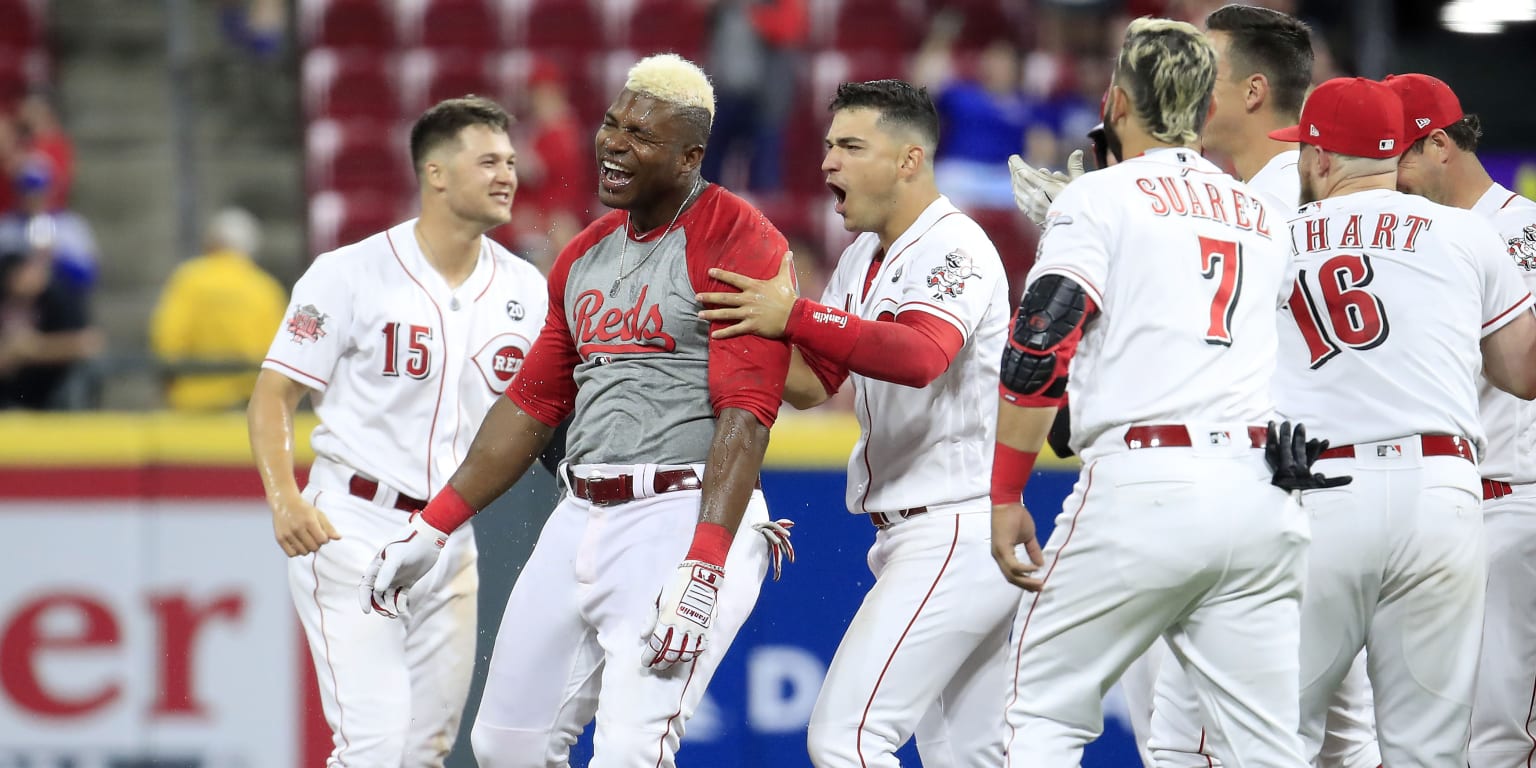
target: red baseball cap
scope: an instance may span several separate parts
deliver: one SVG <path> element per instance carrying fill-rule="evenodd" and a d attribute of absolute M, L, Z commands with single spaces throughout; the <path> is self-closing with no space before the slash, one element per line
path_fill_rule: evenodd
<path fill-rule="evenodd" d="M 1299 125 L 1270 132 L 1269 137 L 1280 141 L 1307 143 L 1328 151 L 1351 156 L 1382 159 L 1396 157 L 1406 150 L 1403 127 L 1403 107 L 1400 97 L 1384 84 L 1364 78 L 1333 78 L 1316 87 L 1305 102 Z"/>
<path fill-rule="evenodd" d="M 1390 75 L 1382 82 L 1398 95 L 1404 106 L 1404 124 L 1405 141 L 1410 144 L 1438 129 L 1443 129 L 1464 118 L 1464 112 L 1456 95 L 1446 83 L 1429 75 L 1413 73 L 1402 75 Z"/>

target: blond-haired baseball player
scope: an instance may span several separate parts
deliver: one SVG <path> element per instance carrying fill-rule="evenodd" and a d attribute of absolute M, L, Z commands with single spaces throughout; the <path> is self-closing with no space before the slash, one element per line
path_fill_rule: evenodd
<path fill-rule="evenodd" d="M 441 766 L 453 745 L 475 662 L 477 578 L 474 531 L 468 526 L 445 538 L 444 554 L 416 590 L 413 621 L 390 624 L 360 614 L 355 597 L 368 559 L 444 485 L 466 453 L 475 427 L 505 389 L 530 348 L 546 306 L 544 280 L 537 270 L 483 235 L 508 220 L 517 182 L 506 112 L 487 99 L 467 98 L 444 101 L 423 113 L 411 131 L 411 152 L 420 185 L 421 217 L 318 257 L 294 288 L 289 315 L 272 344 L 249 405 L 250 441 L 272 511 L 276 537 L 289 559 L 290 590 L 314 659 L 324 712 L 335 742 L 327 766 Z M 297 487 L 293 463 L 293 412 L 308 395 L 321 422 L 310 437 L 316 456 L 306 488 Z"/>
<path fill-rule="evenodd" d="M 1013 690 L 1008 703 L 1008 766 L 1074 766 L 1102 728 L 1101 697 L 1131 662 L 1162 636 L 1196 685 L 1202 710 L 1224 728 L 1214 752 L 1230 765 L 1303 766 L 1297 721 L 1300 590 L 1309 525 L 1298 504 L 1272 483 L 1263 425 L 1275 416 L 1270 390 L 1277 341 L 1275 318 L 1289 257 L 1280 216 L 1259 195 L 1203 159 L 1196 150 L 1215 80 L 1215 51 L 1197 29 L 1181 22 L 1141 19 L 1131 23 L 1117 61 L 1103 120 L 1110 151 L 1125 162 L 1078 178 L 1052 205 L 1003 367 L 995 484 L 1011 480 L 1015 487 L 993 499 L 993 552 L 1007 579 L 1029 590 L 1014 625 Z M 1070 360 L 1073 445 L 1085 464 L 1038 565 L 1019 558 L 1036 544 L 1028 512 L 1016 501 L 1059 402 Z"/>
<path fill-rule="evenodd" d="M 560 252 L 549 276 L 549 313 L 521 371 L 485 418 L 463 464 L 422 513 L 377 552 L 359 595 L 366 610 L 415 613 L 417 582 L 437 561 L 443 540 L 522 476 L 561 420 L 572 413 L 562 483 L 565 488 L 508 600 L 471 738 L 480 766 L 540 768 L 568 764 L 570 745 L 595 718 L 593 767 L 672 767 L 685 725 L 754 604 L 770 559 L 758 533 L 740 523 L 767 523 L 758 475 L 791 355 L 787 344 L 754 337 L 713 340 L 695 294 L 724 287 L 707 274 L 715 266 L 761 278 L 775 274 L 787 247 L 783 236 L 751 205 L 699 176 L 714 111 L 713 92 L 702 70 L 676 55 L 657 55 L 635 63 L 595 136 L 599 198 L 614 211 L 590 225 Z"/>

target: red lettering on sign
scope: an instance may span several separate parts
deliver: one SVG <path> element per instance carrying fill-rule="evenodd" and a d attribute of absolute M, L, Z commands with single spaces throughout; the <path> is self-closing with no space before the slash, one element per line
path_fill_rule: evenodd
<path fill-rule="evenodd" d="M 9 697 L 21 708 L 42 716 L 61 717 L 82 716 L 109 705 L 122 694 L 122 685 L 116 681 L 104 681 L 92 691 L 70 695 L 49 689 L 39 675 L 43 657 L 85 652 L 98 652 L 116 645 L 122 640 L 118 622 L 105 604 L 89 596 L 76 593 L 55 593 L 39 596 L 26 603 L 8 620 L 0 637 L 0 683 Z"/>
<path fill-rule="evenodd" d="M 196 716 L 204 714 L 203 705 L 196 699 L 193 681 L 195 642 L 200 631 L 214 618 L 233 623 L 242 618 L 246 602 L 239 594 L 226 593 L 198 606 L 186 595 L 155 596 L 150 599 L 150 608 L 157 615 L 161 666 L 157 694 L 151 710 L 153 715 L 183 715 Z"/>

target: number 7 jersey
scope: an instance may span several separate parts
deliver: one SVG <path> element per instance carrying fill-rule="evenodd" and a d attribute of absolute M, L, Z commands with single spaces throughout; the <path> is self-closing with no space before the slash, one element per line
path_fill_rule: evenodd
<path fill-rule="evenodd" d="M 1277 345 L 1275 316 L 1289 259 L 1282 216 L 1262 201 L 1260 195 L 1187 148 L 1158 149 L 1083 177 L 1069 186 L 1049 212 L 1030 282 L 1046 274 L 1063 275 L 1082 285 L 1100 312 L 1087 326 L 1071 366 L 1068 391 L 1072 409 L 1072 444 L 1086 462 L 1105 451 L 1124 449 L 1122 428 L 1129 425 L 1209 423 L 1263 425 L 1274 413 L 1270 390 Z"/>
<path fill-rule="evenodd" d="M 1308 424 L 1309 433 L 1338 445 L 1377 441 L 1416 434 L 1450 434 L 1474 440 L 1483 456 L 1484 433 L 1479 421 L 1477 378 L 1482 362 L 1479 342 L 1531 306 L 1531 295 L 1506 255 L 1506 248 L 1489 223 L 1477 214 L 1390 190 L 1367 190 L 1307 204 L 1288 225 L 1295 256 L 1292 286 L 1280 324 L 1280 363 L 1275 384 L 1280 413 Z"/>

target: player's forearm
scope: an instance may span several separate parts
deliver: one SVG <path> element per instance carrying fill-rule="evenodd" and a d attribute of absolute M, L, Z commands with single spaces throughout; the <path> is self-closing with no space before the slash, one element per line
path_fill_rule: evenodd
<path fill-rule="evenodd" d="M 264 369 L 258 376 L 247 410 L 248 434 L 255 463 L 269 501 L 299 494 L 294 468 L 294 413 L 307 389 L 281 375 Z"/>
<path fill-rule="evenodd" d="M 1058 408 L 1054 406 L 1044 407 L 1017 406 L 999 397 L 998 410 L 998 425 L 997 442 L 1020 451 L 1038 452 L 1044 444 L 1054 422 Z"/>
<path fill-rule="evenodd" d="M 528 470 L 544 450 L 555 430 L 531 416 L 505 397 L 498 398 L 483 420 L 464 461 L 448 482 L 468 505 L 477 511 L 487 506 L 513 486 Z"/>
<path fill-rule="evenodd" d="M 830 395 L 822 381 L 805 361 L 799 350 L 793 350 L 784 390 L 783 399 L 797 409 L 804 410 L 820 405 L 829 399 Z"/>
<path fill-rule="evenodd" d="M 931 320 L 922 313 L 913 312 L 900 314 L 891 322 L 869 320 L 801 298 L 796 303 L 786 330 L 786 337 L 795 344 L 852 372 L 871 378 L 912 387 L 925 387 L 944 373 L 965 341 L 959 332 L 940 320 Z"/>
<path fill-rule="evenodd" d="M 715 434 L 707 460 L 698 522 L 719 525 L 734 535 L 757 484 L 769 437 L 769 430 L 750 412 L 735 408 L 724 408 L 717 418 Z"/>

